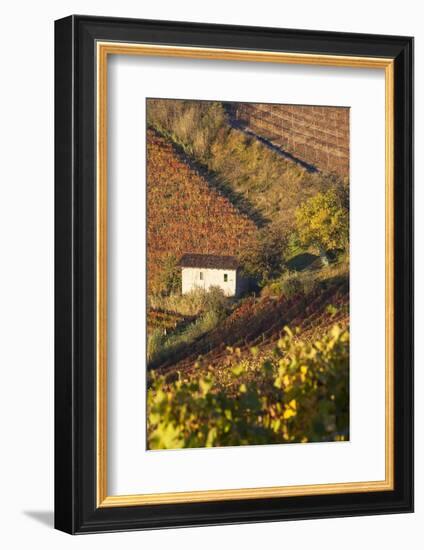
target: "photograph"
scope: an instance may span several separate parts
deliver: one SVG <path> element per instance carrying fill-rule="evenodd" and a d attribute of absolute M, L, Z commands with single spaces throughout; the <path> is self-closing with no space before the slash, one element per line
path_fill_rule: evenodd
<path fill-rule="evenodd" d="M 424 150 L 424 102 L 414 98 L 424 96 L 424 32 L 422 4 L 412 0 L 381 3 L 364 0 L 343 4 L 331 0 L 287 2 L 164 0 L 159 2 L 18 0 L 3 3 L 1 112 L 2 156 L 0 167 L 1 251 L 0 290 L 1 442 L 0 550 L 260 550 L 264 544 L 294 550 L 418 550 L 424 546 L 424 402 L 419 393 L 424 386 L 424 285 L 424 164 L 414 154 Z"/>
<path fill-rule="evenodd" d="M 350 106 L 333 106 L 146 98 L 146 199 L 147 209 L 146 292 L 147 354 L 146 369 L 147 391 L 147 450 L 349 441 L 349 376 L 350 372 L 349 311 L 349 177 Z"/>
<path fill-rule="evenodd" d="M 243 24 L 243 12 L 228 3 L 215 23 L 184 21 L 179 3 L 158 19 L 71 14 L 55 19 L 54 258 L 54 528 L 72 534 L 117 532 L 269 522 L 351 517 L 409 513 L 414 511 L 414 360 L 413 147 L 414 37 L 396 32 L 400 11 L 391 27 L 378 10 L 364 22 L 363 12 L 344 14 L 339 25 L 327 26 L 329 10 L 313 13 L 306 28 L 307 9 L 298 20 L 283 9 L 255 9 L 253 24 Z M 19 206 L 37 221 L 32 230 L 45 220 L 31 200 L 22 200 L 21 185 L 8 187 L 18 190 Z M 18 284 L 35 262 L 19 246 L 12 258 L 22 260 L 22 269 L 12 271 Z M 401 547 L 411 519 L 383 531 Z M 314 520 L 309 543 L 328 542 L 328 530 Z M 29 104 L 38 116 L 38 105 L 52 103 L 46 96 Z M 346 521 L 334 535 L 336 541 L 346 539 Z M 33 65 L 17 64 L 28 81 Z M 13 178 L 21 175 L 15 168 L 37 165 L 13 162 Z M 40 186 L 29 177 L 30 199 Z M 33 376 L 41 376 L 30 357 L 27 362 Z M 46 140 L 30 139 L 31 146 L 45 147 Z M 21 235 L 26 243 L 33 233 L 24 228 Z M 12 208 L 13 224 L 23 224 Z M 40 195 L 40 204 L 52 204 Z"/>

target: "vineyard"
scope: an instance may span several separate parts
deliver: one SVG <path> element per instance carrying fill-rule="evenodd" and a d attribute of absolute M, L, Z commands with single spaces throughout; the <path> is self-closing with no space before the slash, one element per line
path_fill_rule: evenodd
<path fill-rule="evenodd" d="M 348 176 L 349 164 L 349 110 L 345 108 L 300 106 L 296 105 L 276 105 L 239 103 L 234 105 L 231 110 L 235 120 L 242 127 L 272 143 L 275 147 L 284 151 L 310 167 L 326 171 L 333 171 L 344 177 Z"/>
<path fill-rule="evenodd" d="M 349 188 L 345 177 L 348 157 L 344 146 L 349 134 L 336 122 L 347 114 L 335 112 L 334 121 L 315 139 L 315 127 L 299 128 L 304 120 L 324 123 L 325 113 L 298 108 L 240 105 L 240 111 L 219 102 L 149 99 L 147 141 L 147 279 L 148 283 L 147 340 L 147 436 L 149 449 L 349 440 Z M 237 261 L 237 273 L 247 281 L 242 293 L 230 298 L 223 293 L 222 283 L 205 290 L 194 285 L 182 294 L 181 258 L 187 254 L 234 257 Z M 294 125 L 292 135 L 296 140 L 294 152 L 304 157 L 301 163 L 276 151 L 277 145 L 289 150 L 291 145 L 275 133 L 287 125 L 290 117 Z M 317 165 L 341 168 L 338 174 L 309 169 L 314 156 Z M 343 142 L 325 153 L 324 141 L 337 136 Z M 273 147 L 252 131 L 272 133 Z M 300 131 L 308 133 L 308 147 L 301 148 Z M 197 273 L 196 280 L 203 280 L 204 273 Z"/>
<path fill-rule="evenodd" d="M 233 256 L 244 247 L 248 246 L 250 240 L 257 230 L 255 223 L 240 211 L 224 196 L 208 184 L 207 179 L 197 171 L 183 155 L 179 154 L 171 143 L 149 129 L 147 136 L 147 177 L 148 181 L 147 204 L 148 214 L 147 237 L 148 287 L 150 292 L 161 292 L 161 273 L 165 260 L 171 256 L 178 260 L 183 254 L 192 253 L 227 255 Z"/>
<path fill-rule="evenodd" d="M 234 193 L 240 203 L 249 205 L 260 218 L 267 223 L 286 226 L 292 222 L 295 208 L 303 201 L 320 191 L 333 187 L 344 187 L 345 183 L 343 178 L 324 172 L 315 172 L 305 169 L 302 165 L 287 158 L 280 152 L 278 147 L 270 148 L 257 138 L 266 133 L 255 127 L 258 132 L 257 137 L 250 136 L 244 131 L 233 126 L 231 117 L 226 114 L 226 108 L 219 102 L 184 101 L 148 99 L 148 119 L 150 126 L 180 146 L 190 158 L 194 159 L 211 173 L 215 174 L 221 187 L 229 194 Z M 308 143 L 315 142 L 314 134 L 306 136 Z M 239 104 L 238 110 L 247 109 L 249 104 Z M 307 150 L 296 150 L 297 159 Z M 320 126 L 331 125 L 331 121 L 324 121 Z M 280 139 L 284 138 L 280 127 Z M 290 113 L 292 119 L 297 113 Z M 299 111 L 302 107 L 293 107 Z"/>
<path fill-rule="evenodd" d="M 212 368 L 187 376 L 183 375 L 173 381 L 168 381 L 162 376 L 152 375 L 148 392 L 148 448 L 155 449 L 260 444 L 299 443 L 333 441 L 344 441 L 349 439 L 349 331 L 335 324 L 318 339 L 311 341 L 303 339 L 301 333 L 294 334 L 289 328 L 284 327 L 281 335 L 270 353 L 258 357 L 256 348 L 252 348 L 250 357 L 242 358 L 236 350 L 229 349 L 226 369 L 221 376 Z"/>
<path fill-rule="evenodd" d="M 162 374 L 180 372 L 187 373 L 195 371 L 200 364 L 219 369 L 224 365 L 227 354 L 227 347 L 237 348 L 240 356 L 248 355 L 252 347 L 258 346 L 261 351 L 268 351 L 280 337 L 283 327 L 287 326 L 299 328 L 305 337 L 312 337 L 323 332 L 336 322 L 345 328 L 349 321 L 349 289 L 347 277 L 325 280 L 309 293 L 301 291 L 290 297 L 283 295 L 276 297 L 248 297 L 237 306 L 231 314 L 214 329 L 189 346 L 176 350 L 172 357 L 162 364 L 153 364 L 149 366 Z"/>
<path fill-rule="evenodd" d="M 148 443 L 150 449 L 257 444 L 270 444 L 319 441 L 343 441 L 349 439 L 349 292 L 348 277 L 344 276 L 325 277 L 308 293 L 305 288 L 292 295 L 249 297 L 244 300 L 218 325 L 189 346 L 174 351 L 171 359 L 149 372 L 148 407 Z"/>

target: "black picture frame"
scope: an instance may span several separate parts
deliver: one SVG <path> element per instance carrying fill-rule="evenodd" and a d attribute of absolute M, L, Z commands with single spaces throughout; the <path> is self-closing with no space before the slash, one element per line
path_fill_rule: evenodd
<path fill-rule="evenodd" d="M 71 534 L 144 529 L 396 513 L 413 511 L 413 39 L 409 37 L 234 26 L 82 16 L 73 15 L 55 22 L 55 527 Z M 395 326 L 394 353 L 394 490 L 386 491 L 206 502 L 98 508 L 96 502 L 96 163 L 95 43 L 99 40 L 161 44 L 327 54 L 338 56 L 383 57 L 394 59 L 395 67 L 394 96 L 394 278 L 395 282 L 394 299 Z"/>

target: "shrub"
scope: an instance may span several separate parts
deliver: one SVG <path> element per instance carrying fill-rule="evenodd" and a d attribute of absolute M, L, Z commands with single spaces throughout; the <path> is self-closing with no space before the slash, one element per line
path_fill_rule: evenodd
<path fill-rule="evenodd" d="M 226 315 L 229 308 L 229 302 L 219 287 L 212 287 L 208 292 L 198 289 L 190 293 L 179 298 L 180 305 L 194 304 L 200 312 L 199 316 L 195 321 L 179 330 L 178 329 L 166 335 L 155 330 L 151 334 L 148 339 L 148 361 L 150 365 L 162 362 L 183 348 L 190 345 L 198 338 L 215 328 L 223 319 Z"/>
<path fill-rule="evenodd" d="M 287 273 L 279 279 L 274 285 L 278 288 L 279 294 L 283 296 L 288 299 L 298 294 L 303 293 L 303 285 L 297 273 Z"/>
<path fill-rule="evenodd" d="M 163 340 L 164 338 L 163 334 L 163 330 L 159 329 L 155 329 L 148 337 L 147 342 L 147 357 L 148 361 L 149 361 L 158 354 L 162 347 Z"/>
<path fill-rule="evenodd" d="M 215 308 L 227 308 L 229 303 L 227 299 L 220 288 L 212 288 L 207 292 L 200 288 L 196 288 L 185 294 L 174 293 L 167 296 L 158 294 L 153 294 L 149 296 L 149 307 L 154 309 L 174 312 L 189 317 L 196 316 L 207 310 Z"/>
<path fill-rule="evenodd" d="M 306 296 L 307 295 L 313 292 L 316 288 L 318 284 L 318 282 L 314 276 L 313 275 L 311 276 L 304 277 L 302 278 L 303 292 Z"/>
<path fill-rule="evenodd" d="M 228 298 L 224 294 L 223 290 L 219 286 L 214 286 L 209 288 L 208 292 L 203 292 L 203 307 L 204 311 L 209 312 L 213 312 L 220 316 L 226 313 L 228 306 Z"/>
<path fill-rule="evenodd" d="M 243 267 L 243 271 L 245 276 L 254 278 L 260 286 L 264 286 L 267 282 L 281 274 L 285 266 L 285 257 L 287 249 L 287 234 L 282 230 L 275 227 L 268 227 L 258 232 L 257 236 L 250 246 L 241 251 L 240 256 L 240 262 Z"/>
<path fill-rule="evenodd" d="M 262 291 L 261 295 L 266 296 L 281 297 L 283 296 L 287 299 L 291 298 L 297 295 L 307 295 L 314 291 L 318 283 L 314 275 L 309 273 L 301 273 L 294 271 L 286 271 L 281 276 L 267 284 Z"/>
<path fill-rule="evenodd" d="M 162 293 L 166 295 L 169 295 L 173 293 L 179 293 L 181 289 L 181 269 L 178 264 L 178 260 L 174 254 L 169 254 L 162 259 L 162 263 L 160 272 L 159 283 L 159 287 Z"/>

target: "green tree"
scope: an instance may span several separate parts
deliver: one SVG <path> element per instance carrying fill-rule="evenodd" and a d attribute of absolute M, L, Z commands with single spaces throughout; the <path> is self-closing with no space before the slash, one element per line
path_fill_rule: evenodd
<path fill-rule="evenodd" d="M 159 282 L 160 290 L 164 295 L 168 295 L 180 292 L 181 288 L 181 269 L 178 264 L 177 258 L 172 253 L 163 259 L 160 280 Z"/>
<path fill-rule="evenodd" d="M 287 233 L 279 228 L 269 226 L 259 231 L 257 237 L 249 248 L 245 249 L 240 255 L 240 261 L 245 275 L 255 278 L 260 286 L 264 285 L 270 280 L 280 275 L 284 269 L 285 265 L 285 257 L 287 252 L 288 238 Z"/>
<path fill-rule="evenodd" d="M 339 193 L 332 189 L 324 193 L 320 192 L 309 199 L 297 208 L 295 213 L 296 219 L 296 227 L 299 238 L 302 243 L 307 246 L 313 246 L 318 249 L 322 257 L 326 258 L 326 252 L 330 250 L 346 250 L 348 246 L 349 234 L 349 213 L 341 198 Z"/>

